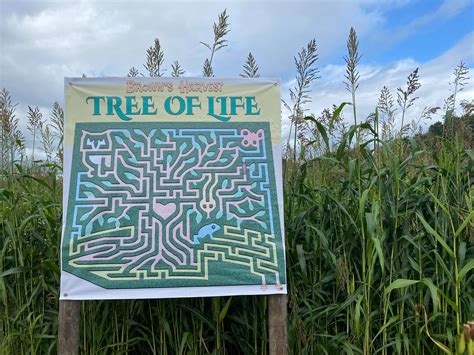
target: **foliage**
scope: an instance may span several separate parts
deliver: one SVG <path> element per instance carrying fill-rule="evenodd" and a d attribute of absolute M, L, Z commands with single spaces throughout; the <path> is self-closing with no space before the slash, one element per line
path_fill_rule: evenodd
<path fill-rule="evenodd" d="M 172 65 L 172 74 L 171 72 L 172 77 L 180 77 L 184 75 L 185 73 L 184 69 L 182 69 L 182 68 L 178 61 L 175 61 Z"/>
<path fill-rule="evenodd" d="M 260 77 L 259 73 L 258 72 L 259 68 L 257 63 L 256 62 L 254 57 L 250 51 L 245 62 L 243 66 L 243 74 L 240 74 L 241 77 L 246 78 L 255 78 Z"/>
<path fill-rule="evenodd" d="M 128 75 L 127 73 L 127 77 L 136 77 L 140 74 L 139 73 L 138 69 L 132 66 L 129 70 Z"/>
<path fill-rule="evenodd" d="M 356 33 L 355 29 L 351 27 L 346 45 L 348 53 L 344 58 L 346 63 L 346 67 L 345 82 L 346 90 L 350 92 L 352 97 L 352 101 L 354 124 L 357 125 L 356 108 L 356 102 L 355 95 L 359 85 L 360 73 L 359 75 L 358 67 L 361 57 L 358 50 L 359 44 Z"/>
<path fill-rule="evenodd" d="M 400 135 L 401 137 L 406 130 L 406 126 L 404 125 L 405 119 L 405 114 L 407 109 L 411 107 L 418 98 L 419 97 L 413 97 L 413 94 L 422 86 L 419 82 L 418 67 L 408 76 L 407 83 L 407 87 L 404 91 L 401 87 L 397 88 L 397 102 L 402 110 L 401 126 L 400 131 Z"/>
<path fill-rule="evenodd" d="M 204 45 L 211 52 L 210 57 L 205 59 L 203 66 L 203 77 L 213 77 L 214 75 L 212 64 L 214 58 L 214 54 L 221 49 L 228 46 L 227 45 L 228 40 L 224 37 L 230 32 L 228 18 L 230 17 L 225 9 L 218 17 L 218 22 L 213 24 L 213 28 L 214 40 L 212 44 L 201 42 L 200 43 Z"/>
<path fill-rule="evenodd" d="M 156 38 L 153 45 L 148 48 L 146 52 L 146 64 L 143 65 L 150 77 L 159 77 L 163 76 L 163 71 L 161 70 L 164 60 L 164 53 L 161 47 L 160 40 Z M 131 69 L 129 73 L 130 75 L 135 74 L 136 77 L 136 72 Z"/>
<path fill-rule="evenodd" d="M 299 51 L 297 57 L 294 57 L 294 61 L 296 69 L 296 83 L 289 91 L 291 103 L 287 103 L 283 101 L 284 106 L 290 113 L 289 118 L 291 122 L 290 129 L 286 146 L 286 156 L 290 157 L 290 141 L 293 131 L 293 161 L 296 161 L 297 150 L 296 150 L 298 134 L 298 130 L 306 122 L 302 119 L 305 111 L 305 105 L 311 102 L 310 92 L 312 83 L 318 78 L 319 69 L 315 65 L 318 58 L 316 41 L 313 38 L 308 44 Z M 312 128 L 305 127 L 310 130 Z"/>

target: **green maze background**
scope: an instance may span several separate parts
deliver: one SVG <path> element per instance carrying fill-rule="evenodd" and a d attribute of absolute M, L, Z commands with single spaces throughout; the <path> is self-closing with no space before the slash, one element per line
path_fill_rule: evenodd
<path fill-rule="evenodd" d="M 63 270 L 106 288 L 178 287 L 285 284 L 285 267 L 269 123 L 97 123 L 76 125 L 65 234 L 63 244 Z"/>

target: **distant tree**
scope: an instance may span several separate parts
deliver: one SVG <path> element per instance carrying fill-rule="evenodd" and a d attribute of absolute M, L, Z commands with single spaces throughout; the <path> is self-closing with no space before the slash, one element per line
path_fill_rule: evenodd
<path fill-rule="evenodd" d="M 444 135 L 443 134 L 444 127 L 442 122 L 438 121 L 431 125 L 429 127 L 428 131 L 431 135 L 440 137 Z"/>

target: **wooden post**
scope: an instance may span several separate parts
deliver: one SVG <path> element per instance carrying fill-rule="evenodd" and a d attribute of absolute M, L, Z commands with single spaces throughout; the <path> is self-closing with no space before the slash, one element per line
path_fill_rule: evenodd
<path fill-rule="evenodd" d="M 75 355 L 79 354 L 80 328 L 80 301 L 66 300 L 59 300 L 59 307 L 58 342 L 58 355 Z"/>
<path fill-rule="evenodd" d="M 269 332 L 269 355 L 288 355 L 288 337 L 287 314 L 287 295 L 285 294 L 268 295 L 268 310 Z"/>

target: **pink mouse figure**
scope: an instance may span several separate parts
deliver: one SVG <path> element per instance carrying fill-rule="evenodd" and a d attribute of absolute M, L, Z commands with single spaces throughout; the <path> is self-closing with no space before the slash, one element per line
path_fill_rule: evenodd
<path fill-rule="evenodd" d="M 258 129 L 255 133 L 250 131 L 247 129 L 242 129 L 241 132 L 242 137 L 243 137 L 242 141 L 242 145 L 245 147 L 254 146 L 252 147 L 257 147 L 259 143 L 264 137 L 264 133 L 263 129 Z"/>

